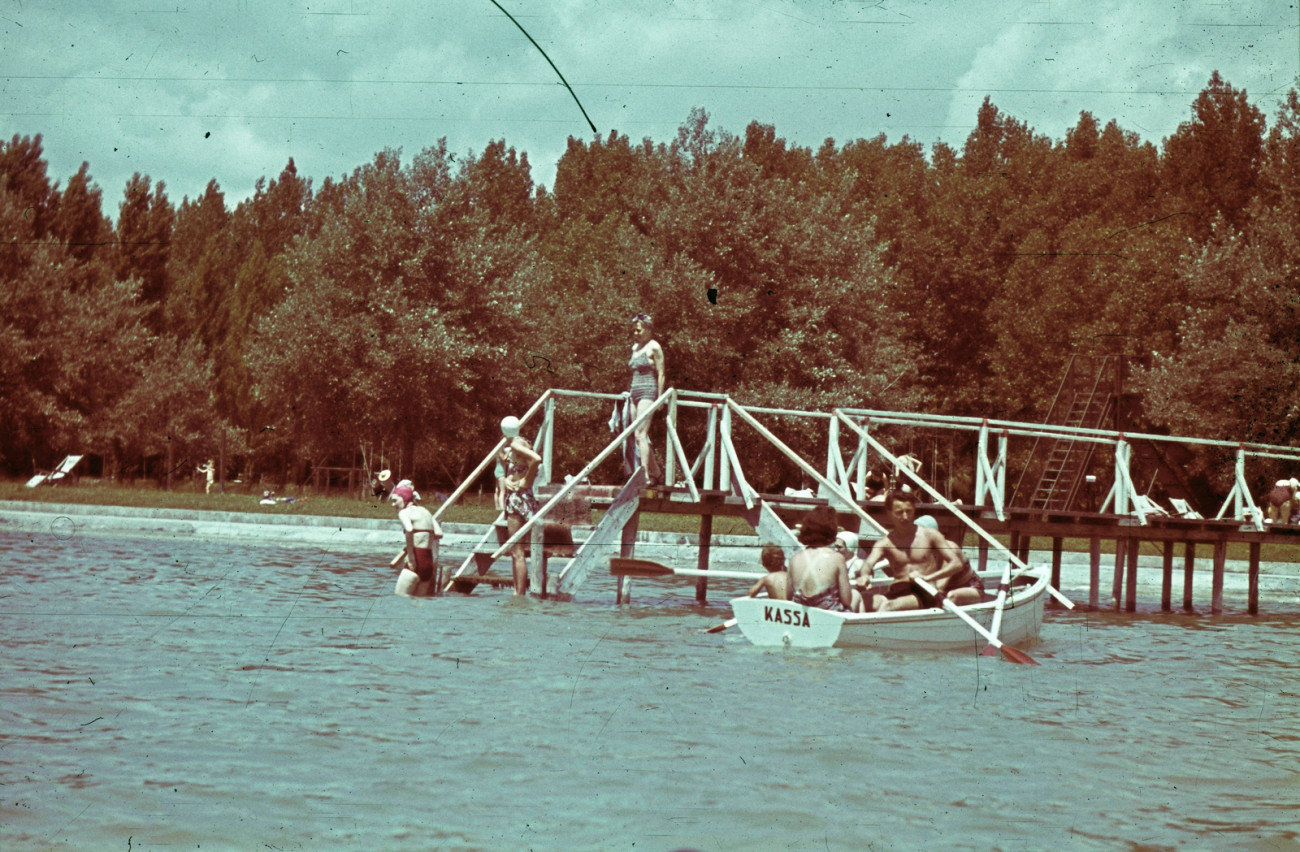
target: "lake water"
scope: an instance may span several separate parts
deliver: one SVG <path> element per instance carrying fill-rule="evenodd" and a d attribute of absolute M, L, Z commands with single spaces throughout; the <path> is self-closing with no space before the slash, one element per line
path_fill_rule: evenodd
<path fill-rule="evenodd" d="M 517 601 L 497 591 L 430 601 L 397 598 L 386 556 L 144 538 L 39 536 L 0 534 L 0 673 L 0 847 L 7 849 L 626 849 L 1055 849 L 1300 849 L 1300 611 L 1251 616 L 1231 597 L 1224 615 L 1048 613 L 1042 642 L 1026 647 L 1043 665 L 1019 666 L 971 653 L 923 654 L 753 649 L 735 632 L 701 632 L 729 616 L 726 585 L 714 592 L 715 607 L 697 608 L 691 585 L 640 581 L 632 606 L 615 607 L 612 581 L 593 577 L 575 602 Z"/>

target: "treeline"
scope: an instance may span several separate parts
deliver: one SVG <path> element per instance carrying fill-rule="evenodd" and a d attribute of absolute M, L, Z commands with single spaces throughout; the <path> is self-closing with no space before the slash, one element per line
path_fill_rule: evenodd
<path fill-rule="evenodd" d="M 787 144 L 771 127 L 753 122 L 740 137 L 710 126 L 706 112 L 695 110 L 669 143 L 618 135 L 570 141 L 550 191 L 533 184 L 527 157 L 498 140 L 472 156 L 456 156 L 443 139 L 406 161 L 389 149 L 348 175 L 314 185 L 289 165 L 232 209 L 214 180 L 199 198 L 171 202 L 164 183 L 137 173 L 126 185 L 116 224 L 105 218 L 87 163 L 62 188 L 48 177 L 39 135 L 0 143 L 0 224 L 4 231 L 0 328 L 0 457 L 10 474 L 24 474 L 77 450 L 102 456 L 105 477 L 154 475 L 225 452 L 230 473 L 270 472 L 281 481 L 299 481 L 311 465 L 353 465 L 361 447 L 380 448 L 431 484 L 457 482 L 496 439 L 499 417 L 520 412 L 548 386 L 616 392 L 625 388 L 630 315 L 653 314 L 673 387 L 729 393 L 747 404 L 823 409 L 844 405 L 1033 420 L 1045 415 L 1069 354 L 1120 351 L 1136 360 L 1129 386 L 1143 395 L 1145 427 L 1210 438 L 1290 445 L 1300 421 L 1300 100 L 1290 91 L 1272 121 L 1216 73 L 1191 106 L 1191 117 L 1159 147 L 1085 112 L 1062 140 L 1048 139 L 985 101 L 962 149 L 880 137 L 807 149 Z M 608 440 L 604 410 L 591 405 L 592 430 L 562 436 L 562 470 L 576 469 Z M 775 485 L 783 466 L 756 449 L 758 485 Z"/>

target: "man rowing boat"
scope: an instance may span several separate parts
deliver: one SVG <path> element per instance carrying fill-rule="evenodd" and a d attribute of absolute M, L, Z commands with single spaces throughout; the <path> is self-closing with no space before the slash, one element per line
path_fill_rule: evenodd
<path fill-rule="evenodd" d="M 875 543 L 865 562 L 873 567 L 883 558 L 886 562 L 885 571 L 899 581 L 909 582 L 916 576 L 934 585 L 958 606 L 981 602 L 983 593 L 982 581 L 963 558 L 958 548 L 936 529 L 916 524 L 916 495 L 912 492 L 894 490 L 886 498 L 885 507 L 893 528 L 885 537 Z M 940 605 L 938 601 L 914 583 L 910 592 L 884 601 L 866 602 L 867 610 L 884 611 L 915 609 Z"/>

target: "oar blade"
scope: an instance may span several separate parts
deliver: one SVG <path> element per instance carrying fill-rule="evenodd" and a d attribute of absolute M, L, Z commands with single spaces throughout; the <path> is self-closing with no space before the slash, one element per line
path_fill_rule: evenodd
<path fill-rule="evenodd" d="M 1006 644 L 1002 644 L 1000 649 L 1003 659 L 1012 663 L 1020 664 L 1041 665 L 1033 657 L 1022 651 Z M 986 651 L 994 646 L 991 645 L 986 648 Z"/>
<path fill-rule="evenodd" d="M 650 560 L 620 557 L 615 557 L 610 559 L 610 573 L 615 576 L 640 577 L 658 577 L 673 576 L 674 572 L 670 567 Z"/>
<path fill-rule="evenodd" d="M 705 632 L 710 634 L 722 632 L 737 624 L 737 620 L 734 618 L 709 628 Z"/>

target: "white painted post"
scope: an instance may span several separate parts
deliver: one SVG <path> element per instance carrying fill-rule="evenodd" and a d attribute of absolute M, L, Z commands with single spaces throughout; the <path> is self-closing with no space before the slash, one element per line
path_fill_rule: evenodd
<path fill-rule="evenodd" d="M 553 479 L 553 470 L 552 466 L 553 458 L 554 430 L 555 400 L 553 396 L 547 396 L 544 406 L 543 423 L 539 432 L 537 443 L 541 444 L 540 451 L 543 458 L 533 485 L 542 486 L 550 484 Z"/>
<path fill-rule="evenodd" d="M 718 489 L 724 492 L 731 492 L 731 466 L 727 455 L 724 451 L 719 460 L 719 474 Z M 729 406 L 722 410 L 720 428 L 720 436 L 723 441 L 729 441 L 731 433 L 731 411 Z"/>
<path fill-rule="evenodd" d="M 700 483 L 700 489 L 711 490 L 715 488 L 714 470 L 718 443 L 717 439 L 718 425 L 718 405 L 710 405 L 706 429 L 706 450 L 703 473 Z"/>
<path fill-rule="evenodd" d="M 844 474 L 843 463 L 838 444 L 839 430 L 838 419 L 833 418 L 829 420 L 827 455 L 825 474 L 826 478 L 843 488 L 847 486 L 846 478 Z M 828 499 L 829 493 L 824 485 L 819 483 L 817 493 L 819 498 Z"/>
<path fill-rule="evenodd" d="M 1115 501 L 1114 512 L 1118 515 L 1126 515 L 1132 512 L 1130 478 L 1130 445 L 1121 437 L 1116 441 L 1115 456 L 1115 480 L 1114 489 Z"/>
<path fill-rule="evenodd" d="M 664 484 L 671 487 L 676 481 L 676 455 L 673 438 L 677 425 L 677 393 L 674 389 L 668 405 L 664 475 Z"/>

